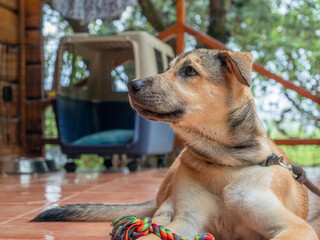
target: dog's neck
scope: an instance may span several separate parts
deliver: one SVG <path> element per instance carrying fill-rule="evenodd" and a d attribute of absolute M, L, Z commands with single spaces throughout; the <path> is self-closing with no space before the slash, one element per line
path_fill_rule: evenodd
<path fill-rule="evenodd" d="M 243 166 L 254 165 L 266 159 L 271 154 L 273 150 L 264 128 L 257 116 L 253 100 L 248 102 L 244 105 L 231 111 L 226 119 L 224 126 L 203 126 L 195 124 L 189 128 L 178 124 L 173 124 L 172 127 L 178 135 L 185 143 L 187 148 L 196 156 L 198 156 L 199 160 L 211 163 L 228 166 Z"/>

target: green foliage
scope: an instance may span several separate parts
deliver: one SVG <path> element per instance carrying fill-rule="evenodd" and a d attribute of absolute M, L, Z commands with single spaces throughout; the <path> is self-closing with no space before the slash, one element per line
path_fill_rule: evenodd
<path fill-rule="evenodd" d="M 79 169 L 101 169 L 103 165 L 104 161 L 104 158 L 93 154 L 83 154 L 79 159 L 75 159 L 75 163 Z"/>
<path fill-rule="evenodd" d="M 45 119 L 44 124 L 45 125 L 44 128 L 45 129 L 44 134 L 46 138 L 57 138 L 58 136 L 57 128 L 54 113 L 52 107 L 48 107 L 45 111 L 44 116 L 45 114 L 44 119 Z"/>
<path fill-rule="evenodd" d="M 303 145 L 293 146 L 279 145 L 286 153 L 289 157 L 292 162 L 298 164 L 306 166 L 320 166 L 320 146 L 314 145 Z M 287 131 L 291 135 L 301 139 L 307 138 L 311 138 L 320 139 L 320 129 L 317 129 L 309 133 L 304 132 L 298 129 L 296 123 L 292 122 L 292 123 L 285 126 Z M 268 135 L 273 139 L 286 139 L 288 138 L 284 133 L 280 131 L 275 127 L 276 123 L 274 121 L 270 121 L 267 123 L 268 129 Z"/>
<path fill-rule="evenodd" d="M 44 53 L 44 90 L 51 90 L 52 86 L 53 78 L 54 66 L 56 58 L 56 53 L 58 46 L 60 38 L 65 35 L 69 35 L 73 33 L 73 31 L 69 25 L 68 22 L 63 19 L 58 12 L 50 8 L 50 6 L 44 3 L 43 8 L 43 26 L 42 33 L 43 37 Z"/>
<path fill-rule="evenodd" d="M 313 145 L 309 145 L 287 146 L 286 146 L 282 145 L 281 148 L 285 151 L 289 158 L 293 163 L 305 166 L 316 167 L 320 167 L 320 146 Z"/>
<path fill-rule="evenodd" d="M 90 73 L 89 67 L 86 65 L 89 64 L 85 62 L 83 58 L 84 57 L 77 55 L 79 56 L 76 56 L 74 64 L 74 70 L 72 79 L 72 83 L 75 84 L 80 82 L 85 79 L 89 77 Z"/>
<path fill-rule="evenodd" d="M 256 61 L 266 66 L 266 69 L 270 70 L 286 79 L 290 79 L 293 83 L 306 89 L 315 95 L 319 94 L 320 90 L 320 43 L 318 40 L 320 33 L 319 29 L 320 23 L 320 0 L 300 1 L 287 1 L 273 0 L 269 1 L 239 0 L 235 0 L 228 14 L 228 28 L 231 34 L 229 45 L 234 48 L 252 52 L 254 54 Z M 286 89 L 281 85 L 272 80 L 267 79 L 256 74 L 253 82 L 255 86 L 254 91 L 258 99 L 257 103 L 259 112 L 271 112 L 275 121 L 275 127 L 289 137 L 297 137 L 296 131 L 294 135 L 286 130 L 287 126 L 293 123 L 298 126 L 300 133 L 306 132 L 310 132 L 310 128 L 315 129 L 319 128 L 320 124 L 320 118 L 319 105 L 301 96 L 290 90 Z M 270 119 L 262 117 L 266 121 Z"/>
<path fill-rule="evenodd" d="M 128 60 L 125 64 L 121 65 L 119 65 L 112 70 L 111 72 L 111 76 L 114 82 L 116 92 L 117 91 L 127 91 L 127 84 L 130 80 L 135 78 L 135 65 L 133 60 Z"/>

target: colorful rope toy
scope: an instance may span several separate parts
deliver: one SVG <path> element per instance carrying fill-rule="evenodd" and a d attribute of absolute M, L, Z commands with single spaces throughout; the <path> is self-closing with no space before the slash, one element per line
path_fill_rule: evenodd
<path fill-rule="evenodd" d="M 151 233 L 155 234 L 163 240 L 189 240 L 181 236 L 179 236 L 167 229 L 157 224 L 152 222 L 151 218 L 147 217 L 141 219 L 133 215 L 129 215 L 116 220 L 112 223 L 113 229 L 111 235 L 111 240 L 134 240 L 140 237 L 145 236 Z M 205 234 L 195 236 L 194 240 L 215 240 L 214 236 L 209 233 L 203 233 Z"/>

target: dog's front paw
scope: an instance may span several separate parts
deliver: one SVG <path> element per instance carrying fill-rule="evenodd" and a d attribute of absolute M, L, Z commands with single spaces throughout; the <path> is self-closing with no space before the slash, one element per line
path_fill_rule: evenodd
<path fill-rule="evenodd" d="M 159 240 L 160 238 L 154 234 L 150 234 L 139 238 L 139 240 Z"/>

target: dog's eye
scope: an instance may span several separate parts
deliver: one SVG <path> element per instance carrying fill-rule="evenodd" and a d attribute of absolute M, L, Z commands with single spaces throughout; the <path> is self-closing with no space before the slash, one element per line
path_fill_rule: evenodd
<path fill-rule="evenodd" d="M 193 67 L 189 66 L 187 68 L 186 66 L 185 73 L 187 76 L 193 76 L 197 74 L 197 73 Z"/>

